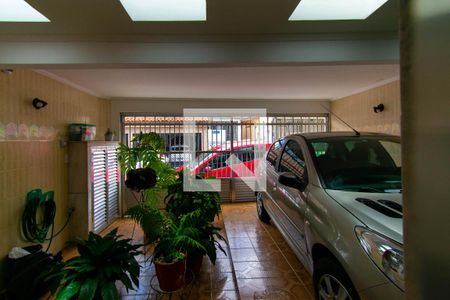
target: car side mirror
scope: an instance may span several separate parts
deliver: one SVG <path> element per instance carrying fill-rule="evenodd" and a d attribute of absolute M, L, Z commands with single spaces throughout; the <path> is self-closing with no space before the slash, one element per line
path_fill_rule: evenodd
<path fill-rule="evenodd" d="M 286 186 L 297 189 L 301 191 L 304 191 L 306 187 L 306 182 L 296 177 L 293 173 L 289 172 L 284 172 L 280 174 L 278 178 L 278 182 Z"/>

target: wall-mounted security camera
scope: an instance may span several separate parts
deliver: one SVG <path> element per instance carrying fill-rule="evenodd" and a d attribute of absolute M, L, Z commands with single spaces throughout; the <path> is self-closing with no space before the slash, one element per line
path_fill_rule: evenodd
<path fill-rule="evenodd" d="M 48 103 L 40 99 L 36 98 L 34 98 L 32 102 L 33 107 L 36 109 L 40 109 L 46 106 Z"/>
<path fill-rule="evenodd" d="M 377 113 L 382 112 L 384 109 L 385 108 L 383 104 L 379 104 L 379 105 L 373 107 L 374 112 Z"/>

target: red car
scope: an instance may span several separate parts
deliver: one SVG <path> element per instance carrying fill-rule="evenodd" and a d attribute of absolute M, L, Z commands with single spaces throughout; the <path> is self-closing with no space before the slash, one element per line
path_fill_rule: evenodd
<path fill-rule="evenodd" d="M 230 158 L 231 152 L 229 145 L 222 145 L 214 147 L 211 152 L 200 154 L 196 160 L 197 163 L 192 173 L 199 174 L 203 174 L 204 178 L 211 177 L 219 178 L 242 177 L 252 177 L 256 166 L 257 167 L 261 159 L 255 159 L 255 146 L 263 148 L 258 151 L 267 151 L 271 144 L 247 144 L 243 145 L 237 145 L 233 147 L 233 154 L 243 163 L 234 164 L 233 169 L 225 162 Z M 179 171 L 187 167 L 187 165 L 182 165 L 175 170 Z"/>

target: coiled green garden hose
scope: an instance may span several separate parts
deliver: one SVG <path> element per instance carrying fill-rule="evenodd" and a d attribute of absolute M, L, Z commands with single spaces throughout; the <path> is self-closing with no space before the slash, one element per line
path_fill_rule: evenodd
<path fill-rule="evenodd" d="M 54 191 L 43 193 L 41 189 L 34 189 L 28 193 L 25 207 L 22 218 L 22 231 L 25 238 L 31 242 L 35 242 L 44 243 L 45 241 L 49 241 L 46 252 L 49 249 L 53 238 L 60 234 L 67 225 L 71 215 L 71 211 L 63 227 L 54 235 L 54 221 L 56 213 L 56 205 L 54 199 Z M 41 209 L 41 222 L 37 221 L 39 209 Z M 51 228 L 51 235 L 47 238 L 49 229 Z"/>

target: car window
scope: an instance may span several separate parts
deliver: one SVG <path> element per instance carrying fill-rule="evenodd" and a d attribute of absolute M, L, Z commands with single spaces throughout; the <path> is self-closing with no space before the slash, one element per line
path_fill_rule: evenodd
<path fill-rule="evenodd" d="M 245 147 L 236 149 L 236 155 L 240 161 L 245 162 L 251 161 L 254 160 L 254 147 L 252 146 L 248 147 Z"/>
<path fill-rule="evenodd" d="M 267 162 L 274 167 L 278 158 L 281 153 L 283 142 L 284 141 L 280 139 L 275 142 L 274 143 L 269 150 L 266 158 Z"/>
<path fill-rule="evenodd" d="M 355 137 L 333 137 L 314 140 L 310 143 L 312 147 L 318 174 L 321 178 L 326 188 L 338 190 L 365 192 L 401 192 L 401 146 L 398 140 L 393 138 L 365 137 L 353 136 Z M 324 143 L 328 144 L 327 149 L 324 154 L 317 154 L 316 148 L 321 147 Z"/>
<path fill-rule="evenodd" d="M 377 142 L 373 140 L 369 139 L 363 139 L 354 141 L 349 141 L 343 142 L 348 152 L 347 159 L 348 162 L 359 167 L 371 167 L 392 166 L 393 162 L 392 158 L 386 151 L 386 147 L 383 148 L 381 142 Z M 391 145 L 393 144 L 391 141 Z"/>
<path fill-rule="evenodd" d="M 227 166 L 226 162 L 230 156 L 230 153 L 223 153 L 214 157 L 207 165 L 208 166 L 212 168 L 210 169 L 215 169 L 222 168 Z"/>
<path fill-rule="evenodd" d="M 303 181 L 307 180 L 306 179 L 306 166 L 303 154 L 300 146 L 297 142 L 290 140 L 286 145 L 282 154 L 279 169 L 280 172 L 290 172 L 294 174 L 297 178 Z"/>

